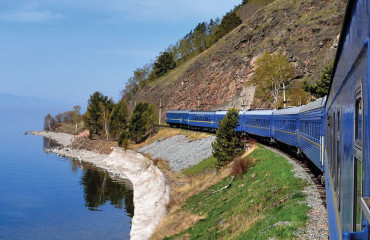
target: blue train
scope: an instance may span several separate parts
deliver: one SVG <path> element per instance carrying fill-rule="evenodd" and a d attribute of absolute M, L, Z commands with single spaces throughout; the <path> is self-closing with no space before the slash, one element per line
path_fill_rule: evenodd
<path fill-rule="evenodd" d="M 370 67 L 369 54 L 370 28 L 370 0 L 349 0 L 348 2 L 335 60 L 328 96 L 301 107 L 276 110 L 256 110 L 239 112 L 240 116 L 236 131 L 267 139 L 271 139 L 301 151 L 322 173 L 325 180 L 330 239 L 357 240 L 369 239 L 370 205 L 370 107 L 369 87 L 370 81 L 369 71 Z M 218 122 L 225 117 L 226 111 L 203 112 L 185 111 L 168 111 L 167 116 L 167 123 L 171 126 L 214 131 L 218 128 Z"/>

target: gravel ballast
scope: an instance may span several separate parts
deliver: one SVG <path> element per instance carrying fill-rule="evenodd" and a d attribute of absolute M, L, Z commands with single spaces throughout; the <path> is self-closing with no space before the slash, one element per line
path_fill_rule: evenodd
<path fill-rule="evenodd" d="M 215 139 L 214 135 L 210 137 L 197 140 L 193 140 L 184 135 L 178 135 L 173 137 L 162 140 L 159 140 L 140 149 L 138 151 L 142 153 L 146 153 L 151 155 L 152 159 L 161 158 L 167 160 L 170 168 L 176 172 L 180 171 L 196 164 L 212 155 L 212 148 L 211 144 Z"/>
<path fill-rule="evenodd" d="M 265 147 L 274 152 L 284 157 L 293 167 L 293 171 L 296 177 L 308 183 L 303 192 L 306 196 L 306 204 L 311 208 L 308 214 L 309 219 L 307 223 L 306 227 L 300 230 L 299 239 L 312 240 L 325 240 L 329 239 L 328 219 L 327 212 L 324 206 L 318 190 L 311 178 L 303 168 L 288 156 L 288 155 L 269 147 L 265 146 Z"/>

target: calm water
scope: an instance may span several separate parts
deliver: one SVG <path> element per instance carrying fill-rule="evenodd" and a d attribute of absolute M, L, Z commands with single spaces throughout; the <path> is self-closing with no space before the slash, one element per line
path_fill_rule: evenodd
<path fill-rule="evenodd" d="M 0 131 L 2 135 L 0 139 L 0 239 L 120 239 L 129 239 L 129 235 L 133 210 L 132 196 L 133 192 L 130 185 L 121 181 L 112 180 L 105 172 L 88 165 L 82 165 L 78 162 L 58 157 L 54 154 L 47 154 L 42 150 L 43 146 L 51 143 L 41 137 L 22 134 L 25 130 L 41 128 L 42 118 L 39 113 L 28 109 L 22 111 L 22 115 L 19 111 L 9 111 L 5 114 L 0 116 Z"/>

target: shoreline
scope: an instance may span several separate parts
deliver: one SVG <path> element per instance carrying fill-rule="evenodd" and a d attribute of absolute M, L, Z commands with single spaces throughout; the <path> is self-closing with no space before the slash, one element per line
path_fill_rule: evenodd
<path fill-rule="evenodd" d="M 60 133 L 40 131 L 29 131 L 30 134 L 45 137 L 55 141 L 63 147 L 53 148 L 44 148 L 46 152 L 54 153 L 64 157 L 91 163 L 117 177 L 130 180 L 133 186 L 134 192 L 133 202 L 135 207 L 130 234 L 130 239 L 149 239 L 162 218 L 167 214 L 167 205 L 169 202 L 169 197 L 170 187 L 165 184 L 166 180 L 164 174 L 148 159 L 139 153 L 129 150 L 125 151 L 121 148 L 115 146 L 111 154 L 102 154 L 92 151 L 81 149 L 74 149 L 70 147 L 72 143 L 72 139 L 74 135 L 64 133 Z"/>

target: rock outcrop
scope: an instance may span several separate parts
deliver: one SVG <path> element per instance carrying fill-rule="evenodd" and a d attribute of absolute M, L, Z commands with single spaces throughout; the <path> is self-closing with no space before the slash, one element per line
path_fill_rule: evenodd
<path fill-rule="evenodd" d="M 334 57 L 345 10 L 346 0 L 276 0 L 257 12 L 254 16 L 248 19 L 210 48 L 172 71 L 167 75 L 144 87 L 132 97 L 128 106 L 133 109 L 135 102 L 144 101 L 152 103 L 158 106 L 161 98 L 163 109 L 163 118 L 167 110 L 180 109 L 193 109 L 210 110 L 225 109 L 229 107 L 236 107 L 241 108 L 243 104 L 246 110 L 253 105 L 255 88 L 249 84 L 254 75 L 255 60 L 265 52 L 282 52 L 295 68 L 295 80 L 300 81 L 306 79 L 312 82 L 319 78 L 323 69 Z M 258 106 L 269 107 L 271 103 L 266 103 Z"/>

